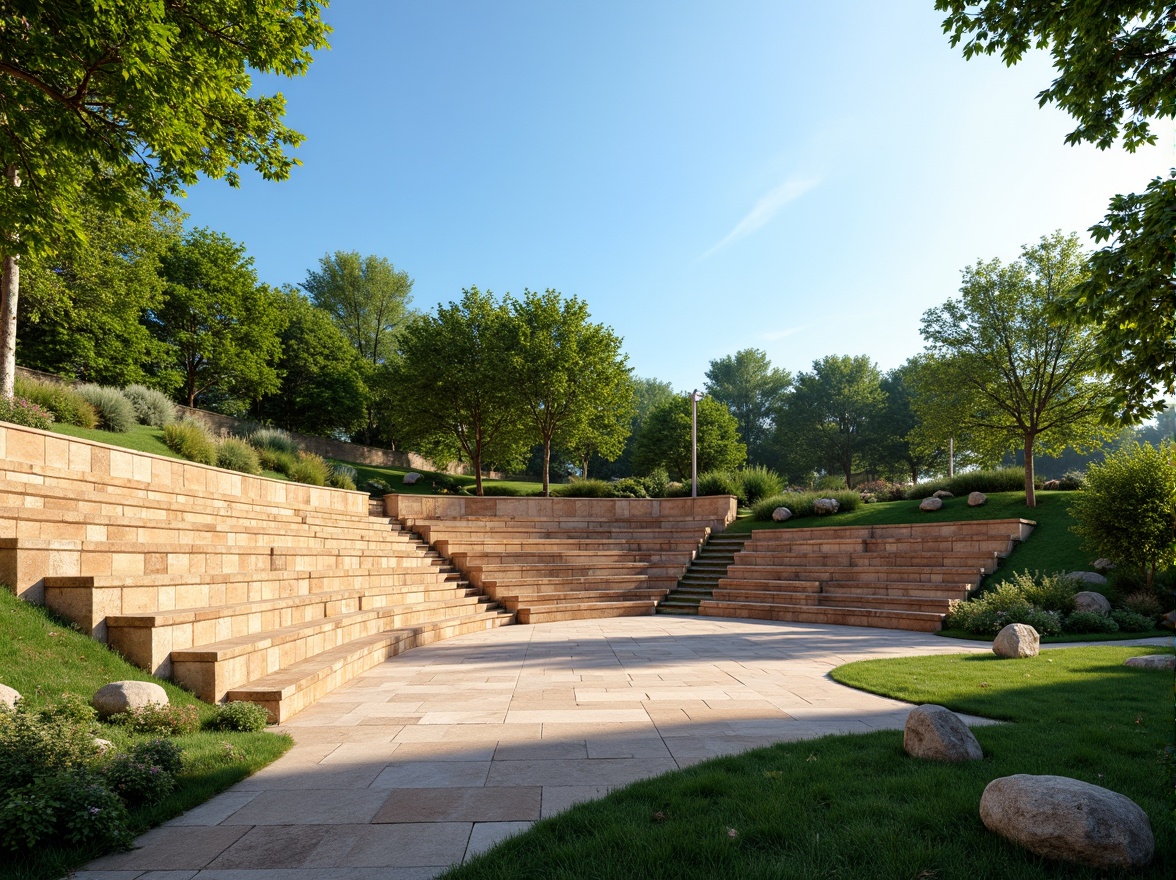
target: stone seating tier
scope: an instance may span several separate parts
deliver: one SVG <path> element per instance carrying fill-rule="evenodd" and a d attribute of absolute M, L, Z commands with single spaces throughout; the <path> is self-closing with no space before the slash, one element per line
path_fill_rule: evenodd
<path fill-rule="evenodd" d="M 891 526 L 757 530 L 733 559 L 711 595 L 699 601 L 699 614 L 822 624 L 873 626 L 924 631 L 938 631 L 952 599 L 963 600 L 1033 528 L 1033 522 L 1019 519 Z"/>

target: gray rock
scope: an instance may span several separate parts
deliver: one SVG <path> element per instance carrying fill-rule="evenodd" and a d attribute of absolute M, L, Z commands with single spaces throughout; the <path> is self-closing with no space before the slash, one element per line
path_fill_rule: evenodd
<path fill-rule="evenodd" d="M 1018 774 L 993 780 L 986 788 L 980 801 L 980 817 L 987 828 L 1038 855 L 1100 869 L 1143 867 L 1150 862 L 1154 853 L 1154 837 L 1147 814 L 1126 796 L 1101 787 L 1066 777 Z"/>
<path fill-rule="evenodd" d="M 1104 585 L 1108 583 L 1107 578 L 1101 574 L 1091 571 L 1075 571 L 1067 573 L 1066 577 L 1075 581 L 1095 585 Z"/>
<path fill-rule="evenodd" d="M 815 514 L 821 515 L 837 513 L 839 509 L 839 503 L 836 499 L 830 498 L 819 498 L 813 501 Z"/>
<path fill-rule="evenodd" d="M 1176 670 L 1176 655 L 1154 654 L 1128 658 L 1124 663 L 1125 666 L 1135 668 L 1165 670 Z"/>
<path fill-rule="evenodd" d="M 5 708 L 10 709 L 15 708 L 16 704 L 21 698 L 20 693 L 14 689 L 4 684 L 0 684 L 0 708 Z"/>
<path fill-rule="evenodd" d="M 937 511 L 941 509 L 943 505 L 942 499 L 932 496 L 922 500 L 918 508 L 923 511 Z"/>
<path fill-rule="evenodd" d="M 949 491 L 940 489 L 934 492 L 931 497 L 941 499 L 947 499 L 954 498 L 954 494 Z"/>
<path fill-rule="evenodd" d="M 131 710 L 139 709 L 149 704 L 168 705 L 169 701 L 166 693 L 161 686 L 150 682 L 138 681 L 119 681 L 104 686 L 95 693 L 91 703 L 102 719 Z"/>
<path fill-rule="evenodd" d="M 1117 566 L 1109 559 L 1101 556 L 1100 558 L 1091 563 L 1091 567 L 1100 574 L 1113 569 Z"/>
<path fill-rule="evenodd" d="M 93 737 L 92 741 L 99 755 L 104 755 L 114 748 L 112 741 L 97 737 Z"/>
<path fill-rule="evenodd" d="M 929 704 L 918 706 L 910 712 L 905 725 L 903 742 L 905 751 L 913 757 L 940 761 L 957 762 L 982 759 L 983 755 L 981 747 L 972 732 L 956 714 L 941 706 Z"/>
<path fill-rule="evenodd" d="M 1080 591 L 1075 596 L 1075 604 L 1078 611 L 1092 612 L 1104 616 L 1110 615 L 1112 608 L 1110 601 L 1100 593 L 1092 591 Z"/>
<path fill-rule="evenodd" d="M 1022 658 L 1036 656 L 1040 650 L 1040 636 L 1034 628 L 1025 624 L 1016 623 L 1005 626 L 995 638 L 992 650 L 998 656 L 1005 658 Z"/>
<path fill-rule="evenodd" d="M 791 510 L 786 507 L 778 507 L 773 511 L 772 516 L 773 521 L 780 522 L 788 521 L 787 520 L 793 517 Z"/>
<path fill-rule="evenodd" d="M 402 482 L 405 485 L 414 485 L 422 478 L 421 474 L 414 472 L 410 472 L 403 475 Z"/>
<path fill-rule="evenodd" d="M 1050 479 L 1052 480 L 1045 481 L 1042 486 L 1042 490 L 1056 490 L 1060 489 L 1060 481 L 1056 479 Z"/>
<path fill-rule="evenodd" d="M 977 491 L 969 493 L 967 500 L 968 507 L 976 507 L 984 505 L 987 500 L 986 494 Z"/>

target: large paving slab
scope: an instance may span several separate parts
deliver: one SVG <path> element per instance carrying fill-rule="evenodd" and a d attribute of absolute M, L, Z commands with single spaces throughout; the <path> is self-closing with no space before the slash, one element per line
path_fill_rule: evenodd
<path fill-rule="evenodd" d="M 428 878 L 544 818 L 631 782 L 713 758 L 783 741 L 904 726 L 911 705 L 851 690 L 828 679 L 829 669 L 866 658 L 989 651 L 987 643 L 954 641 L 918 632 L 707 618 L 639 617 L 507 627 L 455 638 L 394 657 L 343 686 L 282 725 L 297 743 L 286 756 L 219 796 L 139 838 L 137 850 L 96 860 L 74 875 L 79 880 L 343 880 Z"/>

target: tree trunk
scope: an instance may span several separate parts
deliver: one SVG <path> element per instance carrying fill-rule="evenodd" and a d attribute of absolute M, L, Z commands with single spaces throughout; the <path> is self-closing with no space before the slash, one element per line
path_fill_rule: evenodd
<path fill-rule="evenodd" d="M 551 441 L 547 440 L 544 445 L 543 468 L 543 497 L 550 497 L 549 469 L 550 463 Z"/>
<path fill-rule="evenodd" d="M 582 478 L 586 480 L 588 477 L 588 466 L 590 458 L 590 453 L 585 453 L 582 458 Z"/>
<path fill-rule="evenodd" d="M 15 365 L 15 354 L 17 330 L 17 309 L 19 294 L 19 256 L 5 253 L 3 260 L 2 275 L 0 275 L 0 397 L 11 400 L 14 395 Z M 20 186 L 19 172 L 15 165 L 9 165 L 5 171 L 7 183 L 15 188 Z M 16 241 L 19 235 L 14 231 L 9 231 L 6 236 L 9 241 Z"/>
<path fill-rule="evenodd" d="M 1031 508 L 1036 507 L 1036 502 L 1034 482 L 1034 472 L 1033 455 L 1034 439 L 1032 435 L 1026 435 L 1024 439 L 1024 456 L 1025 478 L 1026 506 Z"/>
<path fill-rule="evenodd" d="M 478 496 L 483 496 L 482 472 L 482 445 L 480 437 L 475 440 L 471 464 L 472 464 L 475 474 L 475 494 Z"/>

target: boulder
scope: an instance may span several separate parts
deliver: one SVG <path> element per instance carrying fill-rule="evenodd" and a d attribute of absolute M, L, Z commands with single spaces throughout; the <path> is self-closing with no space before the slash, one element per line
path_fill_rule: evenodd
<path fill-rule="evenodd" d="M 166 693 L 161 686 L 150 682 L 138 681 L 118 681 L 104 686 L 95 693 L 91 703 L 102 719 L 128 711 L 137 710 L 149 704 L 167 705 L 169 701 Z"/>
<path fill-rule="evenodd" d="M 941 509 L 943 505 L 942 499 L 931 496 L 922 500 L 918 508 L 923 511 L 937 511 Z"/>
<path fill-rule="evenodd" d="M 833 498 L 817 498 L 813 503 L 815 513 L 821 515 L 837 513 L 839 509 L 839 502 Z"/>
<path fill-rule="evenodd" d="M 1032 627 L 1025 624 L 1016 623 L 1005 626 L 995 638 L 992 649 L 997 656 L 1008 658 L 1021 658 L 1037 656 L 1040 649 L 1040 638 L 1038 632 Z"/>
<path fill-rule="evenodd" d="M 773 521 L 780 522 L 788 521 L 793 515 L 791 510 L 786 507 L 778 507 L 773 511 L 772 516 Z"/>
<path fill-rule="evenodd" d="M 1066 574 L 1066 577 L 1072 580 L 1093 585 L 1104 585 L 1108 583 L 1107 578 L 1100 573 L 1092 571 L 1074 571 Z"/>
<path fill-rule="evenodd" d="M 1056 479 L 1050 479 L 1052 480 L 1045 481 L 1042 486 L 1042 490 L 1056 490 L 1060 489 L 1060 481 Z"/>
<path fill-rule="evenodd" d="M 1099 869 L 1132 869 L 1148 865 L 1154 854 L 1154 837 L 1147 814 L 1126 796 L 1101 787 L 1066 777 L 1019 774 L 993 780 L 984 790 L 980 804 L 980 817 L 987 828 L 1038 855 Z"/>
<path fill-rule="evenodd" d="M 942 499 L 947 499 L 954 498 L 954 494 L 949 491 L 940 489 L 934 492 L 931 497 Z"/>
<path fill-rule="evenodd" d="M 10 709 L 15 708 L 16 704 L 21 698 L 20 693 L 14 689 L 4 684 L 0 684 L 0 708 L 6 708 Z"/>
<path fill-rule="evenodd" d="M 1110 601 L 1100 593 L 1092 591 L 1081 591 L 1074 596 L 1077 611 L 1093 612 L 1103 616 L 1110 615 L 1112 608 Z"/>
<path fill-rule="evenodd" d="M 904 728 L 904 749 L 912 757 L 951 762 L 957 762 L 983 759 L 982 749 L 972 732 L 956 714 L 941 706 L 929 704 L 918 706 L 910 712 Z"/>
<path fill-rule="evenodd" d="M 1154 654 L 1128 658 L 1124 663 L 1125 666 L 1135 668 L 1165 670 L 1176 670 L 1176 655 L 1168 654 Z"/>
<path fill-rule="evenodd" d="M 92 741 L 99 755 L 104 755 L 114 748 L 113 743 L 109 740 L 93 736 Z"/>
<path fill-rule="evenodd" d="M 410 486 L 416 484 L 422 477 L 421 473 L 409 472 L 402 476 L 402 484 Z"/>
<path fill-rule="evenodd" d="M 984 493 L 977 491 L 970 493 L 967 498 L 967 505 L 970 507 L 976 507 L 984 505 L 987 501 L 987 497 Z"/>
<path fill-rule="evenodd" d="M 1115 568 L 1115 564 L 1109 559 L 1101 556 L 1100 558 L 1091 563 L 1091 567 L 1100 574 Z"/>

